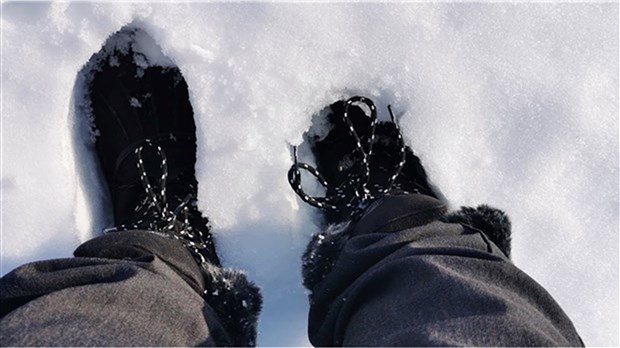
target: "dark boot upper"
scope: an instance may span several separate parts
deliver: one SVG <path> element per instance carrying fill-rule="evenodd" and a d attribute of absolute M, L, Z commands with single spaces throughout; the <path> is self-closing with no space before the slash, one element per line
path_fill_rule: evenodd
<path fill-rule="evenodd" d="M 201 215 L 196 206 L 197 182 L 195 176 L 196 148 L 196 129 L 186 83 L 178 68 L 151 65 L 143 54 L 134 50 L 134 41 L 139 29 L 133 28 L 124 28 L 113 36 L 98 55 L 89 87 L 96 150 L 111 193 L 116 229 L 141 229 L 161 232 L 174 231 L 173 236 L 182 239 L 201 261 L 207 260 L 218 265 L 220 264 L 208 226 L 208 220 Z"/>
<path fill-rule="evenodd" d="M 168 160 L 168 183 L 176 189 L 168 189 L 169 193 L 183 198 L 190 193 L 195 193 L 194 164 L 196 160 L 196 144 L 194 119 L 185 81 L 177 67 L 166 68 L 155 66 L 141 68 L 134 62 L 135 54 L 129 47 L 128 52 L 116 51 L 101 64 L 101 69 L 95 72 L 90 88 L 90 96 L 96 139 L 96 149 L 113 197 L 116 224 L 124 223 L 131 218 L 131 211 L 138 203 L 138 196 L 143 190 L 136 166 L 135 150 L 147 139 L 162 147 Z M 144 153 L 146 170 L 156 178 L 159 174 L 159 159 L 150 151 Z M 178 183 L 185 181 L 184 186 Z"/>

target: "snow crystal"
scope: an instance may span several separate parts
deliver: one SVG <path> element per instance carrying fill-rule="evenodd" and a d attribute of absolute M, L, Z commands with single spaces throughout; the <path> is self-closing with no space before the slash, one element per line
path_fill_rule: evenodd
<path fill-rule="evenodd" d="M 142 105 L 139 100 L 134 97 L 133 96 L 130 100 L 130 105 L 135 108 L 140 108 Z"/>
<path fill-rule="evenodd" d="M 109 61 L 109 65 L 115 67 L 120 65 L 120 63 L 117 57 L 115 56 L 110 56 Z"/>

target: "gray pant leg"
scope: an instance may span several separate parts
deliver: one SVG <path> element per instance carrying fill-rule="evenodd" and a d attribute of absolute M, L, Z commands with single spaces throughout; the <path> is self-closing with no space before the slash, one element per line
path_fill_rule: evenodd
<path fill-rule="evenodd" d="M 260 302 L 245 301 L 255 310 L 252 316 L 235 313 L 233 306 L 244 299 L 227 297 L 226 289 L 218 287 L 225 270 L 213 267 L 207 277 L 180 242 L 149 233 L 132 231 L 116 233 L 89 241 L 76 250 L 76 258 L 35 262 L 18 268 L 0 279 L 0 297 L 3 317 L 0 321 L 1 342 L 3 346 L 93 346 L 212 346 L 252 344 Z M 224 303 L 209 295 L 203 297 L 203 291 L 216 292 L 217 288 L 229 303 Z M 239 332 L 239 325 L 227 321 L 228 315 L 247 325 L 244 332 Z M 249 290 L 233 280 L 227 284 L 240 293 Z M 228 278 L 243 277 L 239 273 Z M 260 298 L 257 292 L 251 296 Z"/>
<path fill-rule="evenodd" d="M 310 341 L 317 346 L 539 346 L 580 346 L 582 342 L 571 321 L 548 293 L 538 284 L 515 266 L 484 233 L 470 226 L 438 222 L 445 208 L 435 199 L 418 195 L 388 197 L 346 232 L 328 233 L 315 237 L 305 256 L 304 273 L 306 284 L 312 292 L 309 322 Z"/>

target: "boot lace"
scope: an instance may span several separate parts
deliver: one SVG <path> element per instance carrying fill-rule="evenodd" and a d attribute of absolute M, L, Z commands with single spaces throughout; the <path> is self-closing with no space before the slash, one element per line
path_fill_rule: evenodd
<path fill-rule="evenodd" d="M 138 229 L 177 239 L 183 243 L 201 265 L 207 265 L 207 260 L 200 251 L 209 247 L 203 232 L 192 227 L 190 223 L 190 216 L 201 213 L 197 210 L 195 196 L 189 192 L 183 199 L 177 198 L 180 203 L 174 207 L 170 207 L 167 197 L 166 188 L 168 173 L 167 158 L 162 148 L 147 139 L 143 145 L 137 147 L 134 151 L 137 161 L 137 167 L 144 194 L 140 202 L 135 209 L 136 216 L 131 224 L 123 224 L 103 230 L 107 233 Z M 152 149 L 159 158 L 159 169 L 161 174 L 156 185 L 152 184 L 148 177 L 144 164 L 143 152 L 148 149 Z"/>
<path fill-rule="evenodd" d="M 297 147 L 293 145 L 293 164 L 288 173 L 288 181 L 292 188 L 303 201 L 317 208 L 339 212 L 348 213 L 350 218 L 355 219 L 374 201 L 396 189 L 408 193 L 401 188 L 394 185 L 405 163 L 406 155 L 406 147 L 391 106 L 387 107 L 396 132 L 398 153 L 400 160 L 385 183 L 376 183 L 368 188 L 371 175 L 370 163 L 376 138 L 375 133 L 377 122 L 376 107 L 370 99 L 356 95 L 346 101 L 342 118 L 348 127 L 348 131 L 354 143 L 354 148 L 353 152 L 358 154 L 362 161 L 354 166 L 343 181 L 337 187 L 328 182 L 318 170 L 309 164 L 298 161 L 297 152 Z M 366 144 L 362 142 L 349 117 L 349 110 L 352 105 L 361 103 L 366 105 L 370 111 L 370 135 Z M 301 170 L 305 170 L 317 179 L 326 190 L 326 195 L 322 197 L 309 196 L 303 189 L 301 182 Z M 391 170 L 388 168 L 381 168 L 385 170 Z"/>

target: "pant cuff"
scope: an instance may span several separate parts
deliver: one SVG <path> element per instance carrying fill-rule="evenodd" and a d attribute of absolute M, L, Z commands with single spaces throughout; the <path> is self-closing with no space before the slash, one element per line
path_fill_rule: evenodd
<path fill-rule="evenodd" d="M 110 233 L 100 237 L 95 238 L 84 243 L 77 248 L 74 252 L 74 257 L 89 257 L 113 259 L 128 259 L 139 261 L 148 259 L 154 256 L 159 258 L 169 266 L 189 284 L 193 289 L 202 294 L 205 288 L 205 281 L 201 269 L 192 255 L 180 241 L 155 234 L 148 231 L 136 230 L 131 231 L 126 231 Z"/>

